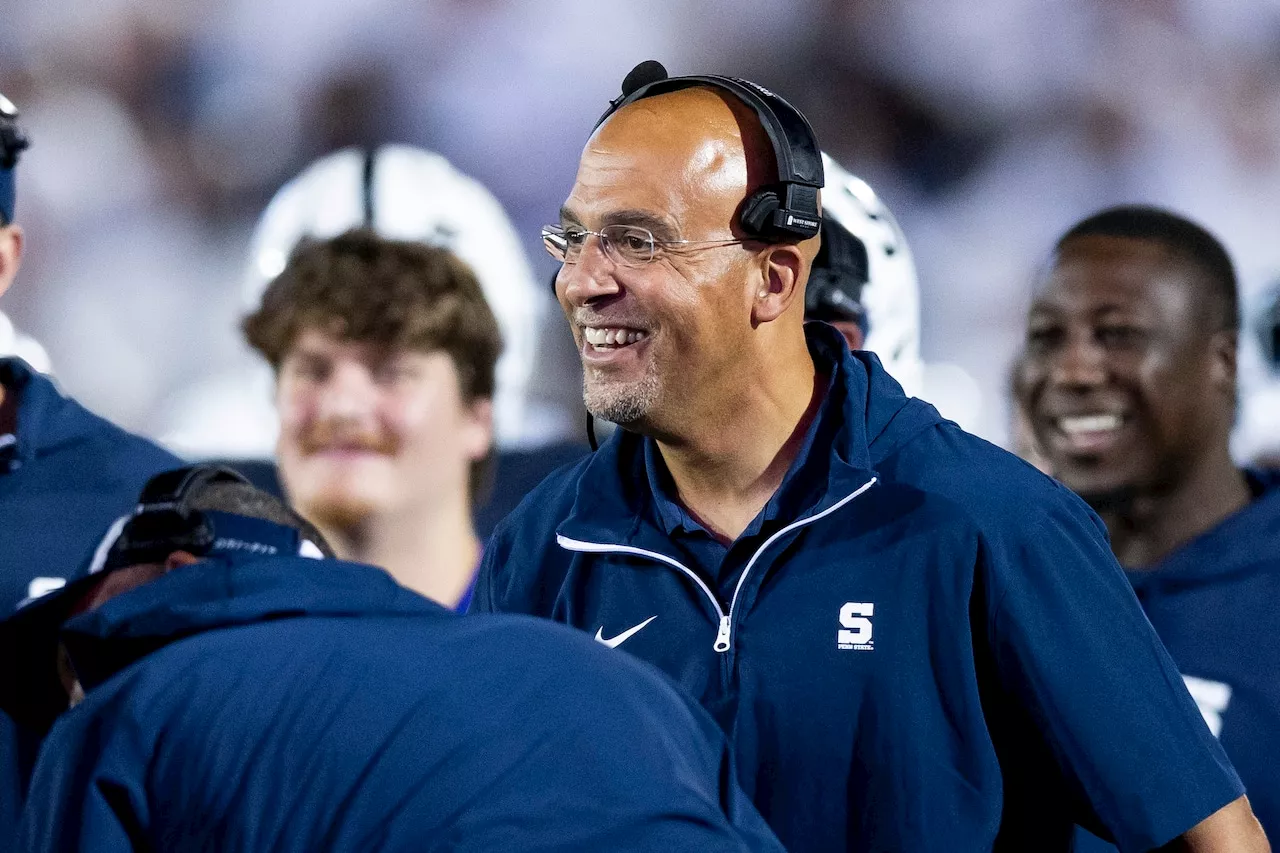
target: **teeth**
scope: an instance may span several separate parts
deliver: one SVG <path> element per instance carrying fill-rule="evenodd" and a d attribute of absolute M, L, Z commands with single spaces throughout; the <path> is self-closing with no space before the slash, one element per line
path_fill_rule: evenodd
<path fill-rule="evenodd" d="M 647 336 L 647 332 L 616 327 L 609 328 L 589 327 L 584 327 L 583 331 L 586 341 L 594 346 L 624 346 L 638 341 Z"/>
<path fill-rule="evenodd" d="M 1067 434 L 1076 434 L 1090 432 L 1102 432 L 1118 429 L 1122 422 L 1122 418 L 1114 414 L 1100 414 L 1081 416 L 1066 417 L 1058 419 L 1058 427 Z"/>

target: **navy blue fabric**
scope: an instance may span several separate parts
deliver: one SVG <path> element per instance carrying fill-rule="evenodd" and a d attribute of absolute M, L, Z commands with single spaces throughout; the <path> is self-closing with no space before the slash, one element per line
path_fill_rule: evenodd
<path fill-rule="evenodd" d="M 0 385 L 18 396 L 16 443 L 0 452 L 0 619 L 9 614 L 29 595 L 31 582 L 38 577 L 71 579 L 85 574 L 94 550 L 114 520 L 132 509 L 144 484 L 153 474 L 180 466 L 181 460 L 143 439 L 119 429 L 61 394 L 50 380 L 16 357 L 0 358 Z M 20 796 L 22 739 L 10 719 L 0 714 L 0 839 L 12 838 Z"/>
<path fill-rule="evenodd" d="M 0 226 L 12 223 L 15 211 L 15 200 L 16 180 L 14 170 L 0 168 Z"/>
<path fill-rule="evenodd" d="M 63 638 L 88 697 L 56 722 L 40 752 L 22 825 L 22 849 L 30 851 L 496 851 L 639 850 L 782 851 L 736 783 L 728 743 L 712 720 L 653 668 L 609 653 L 575 632 L 530 617 L 459 617 L 400 587 L 383 571 L 354 563 L 275 557 L 227 557 L 184 567 L 67 622 Z"/>
<path fill-rule="evenodd" d="M 29 594 L 31 581 L 38 577 L 73 579 L 85 573 L 97 545 L 115 520 L 133 509 L 143 486 L 152 475 L 181 466 L 183 461 L 148 441 L 116 427 L 60 393 L 54 383 L 21 360 L 13 357 L 0 359 L 0 384 L 18 395 L 17 442 L 6 464 L 0 470 L 0 615 L 9 615 Z"/>
<path fill-rule="evenodd" d="M 767 524 L 770 535 L 791 520 L 784 511 L 783 501 L 796 490 L 795 479 L 801 475 L 800 466 L 794 467 L 787 472 L 779 488 L 731 547 L 722 543 L 708 531 L 679 503 L 671 477 L 654 442 L 646 441 L 643 452 L 646 477 L 653 497 L 653 509 L 658 525 L 669 538 L 674 551 L 685 565 L 700 571 L 706 577 L 715 578 L 721 595 L 728 601 L 751 555 L 751 551 L 744 546 L 761 541 L 761 535 Z M 830 393 L 835 378 L 833 372 L 825 381 L 818 415 L 808 427 L 798 448 L 798 456 L 805 457 L 809 455 L 817 438 L 824 413 L 830 410 L 834 396 Z"/>
<path fill-rule="evenodd" d="M 946 422 L 925 402 L 908 399 L 870 353 L 849 353 L 836 331 L 812 323 L 805 329 L 817 367 L 836 376 L 807 455 L 799 458 L 777 498 L 777 516 L 732 545 L 749 555 L 732 598 L 711 594 L 717 580 L 681 563 L 660 518 L 645 468 L 645 439 L 620 431 L 591 458 L 550 476 L 497 530 L 486 551 L 472 609 L 533 613 L 581 628 L 661 667 L 710 709 L 733 740 L 743 786 L 787 847 L 805 851 L 1068 850 L 1075 820 L 1116 835 L 1125 851 L 1159 847 L 1241 794 L 1242 786 L 1203 721 L 1108 547 L 1103 524 L 1076 496 L 1018 459 Z"/>
<path fill-rule="evenodd" d="M 1147 570 L 1127 572 L 1139 600 L 1178 668 L 1188 681 L 1201 710 L 1240 775 L 1254 811 L 1270 839 L 1280 839 L 1280 633 L 1274 629 L 1280 608 L 1280 471 L 1248 471 L 1247 475 L 1254 498 L 1248 505 Z M 1092 838 L 1082 838 L 1078 848 L 1083 851 L 1115 849 Z"/>

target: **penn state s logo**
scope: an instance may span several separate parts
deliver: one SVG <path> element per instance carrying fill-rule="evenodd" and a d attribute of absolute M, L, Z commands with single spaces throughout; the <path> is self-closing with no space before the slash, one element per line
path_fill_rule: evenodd
<path fill-rule="evenodd" d="M 837 649 L 868 651 L 873 649 L 873 630 L 874 602 L 847 602 L 841 608 L 839 614 L 840 628 L 837 633 Z"/>

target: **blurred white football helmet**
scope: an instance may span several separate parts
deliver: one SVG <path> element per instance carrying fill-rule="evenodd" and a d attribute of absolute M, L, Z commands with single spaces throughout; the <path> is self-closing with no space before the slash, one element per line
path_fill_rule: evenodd
<path fill-rule="evenodd" d="M 283 270 L 291 253 L 301 238 L 328 239 L 356 227 L 367 226 L 389 239 L 419 241 L 448 249 L 473 269 L 497 320 L 505 345 L 496 367 L 495 440 L 502 447 L 520 446 L 527 431 L 526 392 L 535 363 L 535 350 L 546 304 L 515 230 L 498 201 L 482 184 L 460 172 L 439 154 L 404 145 L 388 145 L 373 150 L 345 149 L 314 162 L 279 191 L 261 216 L 251 242 L 250 262 L 243 286 L 243 301 L 247 311 L 256 309 L 269 282 Z"/>
<path fill-rule="evenodd" d="M 835 257 L 828 249 L 816 260 L 806 296 L 806 313 L 821 316 L 820 304 L 860 307 L 866 333 L 863 348 L 877 354 L 887 371 L 900 382 L 909 395 L 920 394 L 924 370 L 920 355 L 920 302 L 916 268 L 904 234 L 892 214 L 867 183 L 847 171 L 826 154 L 822 155 L 826 181 L 822 194 L 824 222 L 833 223 L 861 243 L 867 257 Z"/>

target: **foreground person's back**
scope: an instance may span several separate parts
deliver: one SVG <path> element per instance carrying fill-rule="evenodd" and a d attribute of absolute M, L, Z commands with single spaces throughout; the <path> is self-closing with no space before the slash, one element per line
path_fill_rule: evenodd
<path fill-rule="evenodd" d="M 67 622 L 62 639 L 88 698 L 56 722 L 41 751 L 22 828 L 22 849 L 35 851 L 196 850 L 244 851 L 539 850 L 781 850 L 734 782 L 727 746 L 713 723 L 650 668 L 548 623 L 517 617 L 457 617 L 397 586 L 388 575 L 367 566 L 328 560 L 217 557 L 183 567 Z"/>

